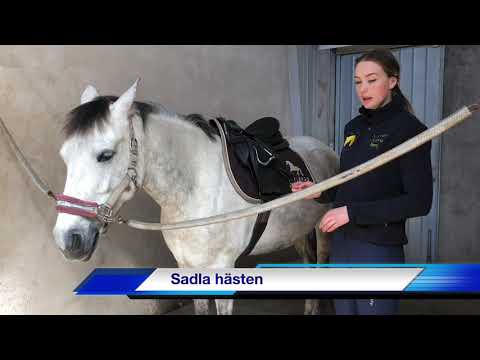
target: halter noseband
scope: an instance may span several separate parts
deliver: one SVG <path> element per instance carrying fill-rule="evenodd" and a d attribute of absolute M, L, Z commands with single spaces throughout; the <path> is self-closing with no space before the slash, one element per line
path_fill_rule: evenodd
<path fill-rule="evenodd" d="M 136 191 L 139 185 L 137 181 L 138 177 L 137 167 L 138 151 L 138 142 L 136 138 L 132 119 L 129 123 L 130 138 L 129 151 L 129 164 L 127 172 L 121 182 L 114 190 L 108 199 L 104 204 L 100 204 L 91 201 L 87 201 L 62 194 L 53 195 L 56 201 L 56 209 L 58 213 L 65 213 L 98 220 L 103 224 L 100 232 L 105 233 L 109 224 L 113 222 L 123 223 L 124 221 L 120 216 L 115 217 L 122 204 L 118 204 L 118 200 L 131 183 Z"/>

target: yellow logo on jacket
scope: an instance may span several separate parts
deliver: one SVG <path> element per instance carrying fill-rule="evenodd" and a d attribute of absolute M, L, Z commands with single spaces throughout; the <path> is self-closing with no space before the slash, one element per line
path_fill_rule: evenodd
<path fill-rule="evenodd" d="M 351 135 L 347 137 L 345 141 L 344 146 L 348 145 L 350 147 L 352 146 L 356 139 L 356 135 Z"/>

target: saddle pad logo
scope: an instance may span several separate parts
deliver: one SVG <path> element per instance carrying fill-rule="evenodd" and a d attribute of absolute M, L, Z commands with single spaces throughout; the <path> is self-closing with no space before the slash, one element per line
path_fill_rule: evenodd
<path fill-rule="evenodd" d="M 291 174 L 290 181 L 292 183 L 309 181 L 309 178 L 306 176 L 304 174 L 300 168 L 294 165 L 294 164 L 287 160 L 285 163 L 289 168 L 290 174 Z"/>
<path fill-rule="evenodd" d="M 356 139 L 356 135 L 351 135 L 347 137 L 344 144 L 344 147 L 348 145 L 350 147 L 352 146 Z"/>

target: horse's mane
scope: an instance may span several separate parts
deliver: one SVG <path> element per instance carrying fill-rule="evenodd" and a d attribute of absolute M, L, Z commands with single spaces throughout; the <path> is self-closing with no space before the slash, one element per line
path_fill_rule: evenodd
<path fill-rule="evenodd" d="M 66 121 L 63 130 L 67 139 L 75 135 L 84 135 L 93 129 L 96 126 L 103 127 L 109 115 L 109 106 L 119 98 L 115 96 L 100 96 L 75 108 L 68 113 L 66 117 Z M 191 114 L 178 117 L 191 123 L 202 130 L 211 140 L 215 141 L 215 135 L 218 135 L 218 130 L 213 126 L 200 114 Z M 151 113 L 164 113 L 169 114 L 167 110 L 159 104 L 139 102 L 135 101 L 133 110 L 138 113 L 144 122 Z"/>
<path fill-rule="evenodd" d="M 191 114 L 184 116 L 185 120 L 200 128 L 211 140 L 215 141 L 215 135 L 219 135 L 218 129 L 214 126 L 211 125 L 210 122 L 205 119 L 202 115 L 194 113 L 195 114 Z"/>

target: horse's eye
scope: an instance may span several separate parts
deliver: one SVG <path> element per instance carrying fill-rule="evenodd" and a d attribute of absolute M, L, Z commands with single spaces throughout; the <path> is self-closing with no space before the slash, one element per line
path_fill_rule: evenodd
<path fill-rule="evenodd" d="M 105 150 L 107 151 L 103 151 L 100 155 L 97 156 L 97 161 L 100 162 L 105 162 L 110 160 L 115 154 L 115 152 L 110 150 Z"/>

